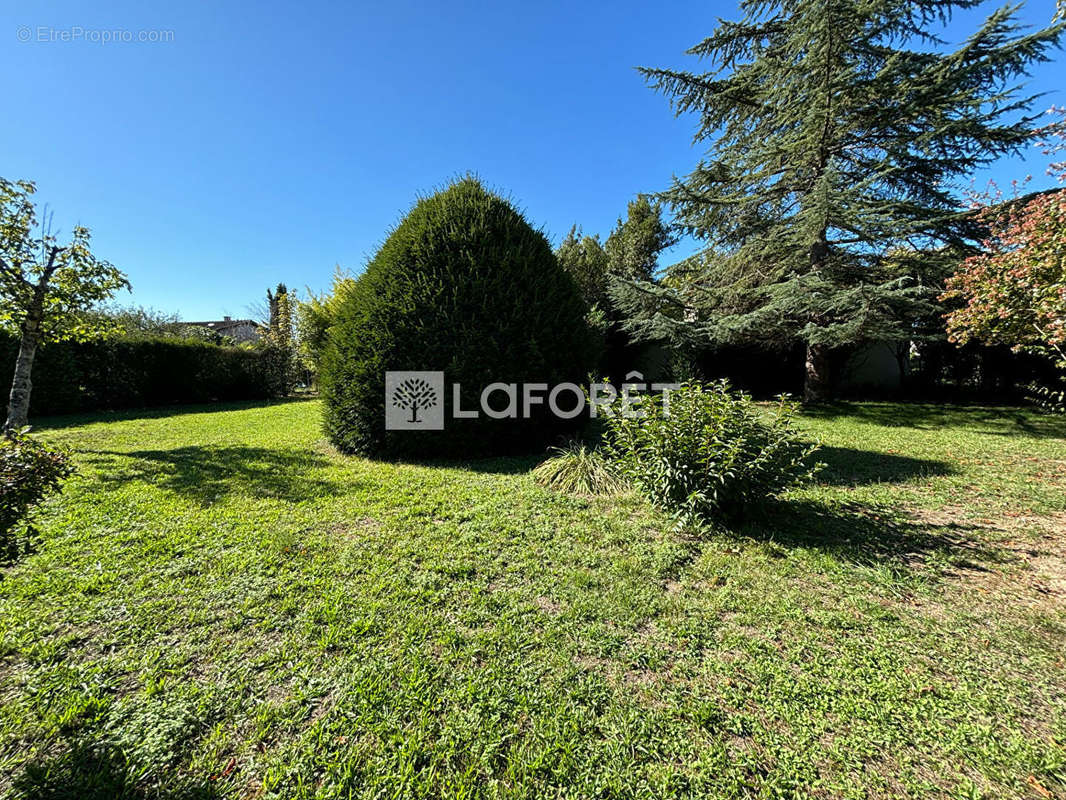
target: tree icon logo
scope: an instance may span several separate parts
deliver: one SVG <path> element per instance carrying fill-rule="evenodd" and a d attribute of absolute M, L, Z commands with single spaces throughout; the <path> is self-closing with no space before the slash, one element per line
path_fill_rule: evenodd
<path fill-rule="evenodd" d="M 418 417 L 418 410 L 436 406 L 438 402 L 438 394 L 434 387 L 424 379 L 418 378 L 406 379 L 396 387 L 393 393 L 392 401 L 396 405 L 410 410 L 410 423 L 417 423 L 421 421 Z"/>
<path fill-rule="evenodd" d="M 444 426 L 444 373 L 435 371 L 386 371 L 385 376 L 385 421 L 387 430 L 442 430 Z"/>

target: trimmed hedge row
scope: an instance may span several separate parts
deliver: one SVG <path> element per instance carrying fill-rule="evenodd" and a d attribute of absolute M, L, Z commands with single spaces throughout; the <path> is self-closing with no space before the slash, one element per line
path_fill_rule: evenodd
<path fill-rule="evenodd" d="M 85 342 L 64 342 L 48 344 L 38 350 L 32 374 L 31 415 L 45 415 L 178 404 L 267 399 L 281 395 L 270 351 L 225 347 L 201 342 L 159 338 L 155 339 L 102 339 Z M 0 334 L 0 384 L 3 388 L 5 405 L 18 347 L 17 338 Z"/>

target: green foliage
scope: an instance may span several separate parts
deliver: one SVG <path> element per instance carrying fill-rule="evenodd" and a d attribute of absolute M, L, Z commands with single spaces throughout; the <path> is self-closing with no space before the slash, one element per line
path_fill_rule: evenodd
<path fill-rule="evenodd" d="M 75 471 L 70 458 L 64 451 L 49 449 L 23 431 L 0 435 L 0 563 L 11 562 L 23 555 L 36 532 L 27 520 L 31 510 L 47 496 L 60 490 L 61 482 Z M 26 527 L 24 535 L 17 535 L 16 526 L 24 523 Z"/>
<path fill-rule="evenodd" d="M 108 337 L 82 341 L 60 341 L 43 346 L 38 352 L 34 369 L 34 390 L 30 407 L 33 414 L 61 414 L 101 409 L 115 409 L 204 402 L 267 399 L 278 396 L 267 352 L 248 348 L 224 347 L 210 343 L 172 338 L 141 338 Z M 0 375 L 11 370 L 18 347 L 18 339 L 0 333 Z"/>
<path fill-rule="evenodd" d="M 596 365 L 605 371 L 615 369 L 632 357 L 625 350 L 631 339 L 621 330 L 622 315 L 611 297 L 617 283 L 622 280 L 642 279 L 651 281 L 657 279 L 659 271 L 658 259 L 661 251 L 675 242 L 662 217 L 661 207 L 643 195 L 628 204 L 626 219 L 619 218 L 605 245 L 601 244 L 598 236 L 582 236 L 580 227 L 574 225 L 556 252 L 560 264 L 576 280 L 589 311 L 586 320 L 595 341 Z"/>
<path fill-rule="evenodd" d="M 587 309 L 585 319 L 591 338 L 590 363 L 598 367 L 606 352 L 612 327 L 608 311 L 610 307 L 608 292 L 610 277 L 607 255 L 597 236 L 582 236 L 580 226 L 574 225 L 555 252 L 561 267 L 572 277 L 578 288 Z"/>
<path fill-rule="evenodd" d="M 313 375 L 317 376 L 328 339 L 329 328 L 333 325 L 338 316 L 339 309 L 354 285 L 355 279 L 349 274 L 338 267 L 335 271 L 330 291 L 316 295 L 308 289 L 308 299 L 298 304 L 296 310 L 296 335 L 300 359 Z"/>
<path fill-rule="evenodd" d="M 658 276 L 659 268 L 658 258 L 662 251 L 674 244 L 676 240 L 662 219 L 662 210 L 659 202 L 652 202 L 645 194 L 628 203 L 626 219 L 619 218 L 615 228 L 606 241 L 605 248 L 611 274 L 619 278 L 633 280 L 650 281 Z"/>
<path fill-rule="evenodd" d="M 266 334 L 256 343 L 257 348 L 263 352 L 265 366 L 273 395 L 282 396 L 290 394 L 297 380 L 300 366 L 295 334 L 294 321 L 296 300 L 284 284 L 278 284 L 276 292 L 267 291 L 269 318 Z"/>
<path fill-rule="evenodd" d="M 633 400 L 629 415 L 619 399 L 612 414 L 605 416 L 605 450 L 620 472 L 646 493 L 653 503 L 670 512 L 685 524 L 713 518 L 732 520 L 740 518 L 749 507 L 811 478 L 814 470 L 807 462 L 818 447 L 804 440 L 791 423 L 795 407 L 782 399 L 771 413 L 759 408 L 746 394 L 731 392 L 726 381 L 711 384 L 685 383 L 667 395 L 644 395 Z"/>
<path fill-rule="evenodd" d="M 4 431 L 9 432 L 24 427 L 28 420 L 35 353 L 40 344 L 68 339 L 86 339 L 101 332 L 94 324 L 94 318 L 83 313 L 95 305 L 111 298 L 119 288 L 130 288 L 126 276 L 109 263 L 97 258 L 90 249 L 90 231 L 82 225 L 74 226 L 69 244 L 61 246 L 51 227 L 51 216 L 46 213 L 39 225 L 33 199 L 36 188 L 32 181 L 13 182 L 0 178 L 0 331 L 16 332 L 21 341 L 19 354 L 14 366 Z"/>
<path fill-rule="evenodd" d="M 153 339 L 168 338 L 197 341 L 221 345 L 235 346 L 236 342 L 231 338 L 208 328 L 183 322 L 178 314 L 140 306 L 126 306 L 107 304 L 82 312 L 80 316 L 84 327 L 94 330 L 100 335 L 124 339 Z"/>
<path fill-rule="evenodd" d="M 626 489 L 626 483 L 614 473 L 612 466 L 600 452 L 582 443 L 574 443 L 566 447 L 551 449 L 556 454 L 536 466 L 532 471 L 533 478 L 541 485 L 564 492 L 592 495 L 607 495 L 616 494 Z"/>
<path fill-rule="evenodd" d="M 574 225 L 555 252 L 561 267 L 573 278 L 587 306 L 591 309 L 595 307 L 604 308 L 607 297 L 607 289 L 609 277 L 608 256 L 598 236 L 583 236 L 579 226 Z"/>
<path fill-rule="evenodd" d="M 176 313 L 168 313 L 141 306 L 131 306 L 127 307 L 111 304 L 107 304 L 82 312 L 81 316 L 85 324 L 91 326 L 104 333 L 127 338 L 147 337 L 152 338 L 169 337 L 182 338 L 190 327 L 183 324 Z"/>
<path fill-rule="evenodd" d="M 380 455 L 443 455 L 455 457 L 540 447 L 574 424 L 554 418 L 542 405 L 527 419 L 453 419 L 451 391 L 442 398 L 446 423 L 444 431 L 385 431 L 385 372 L 392 370 L 444 370 L 446 383 L 460 383 L 463 410 L 478 409 L 482 389 L 493 382 L 554 384 L 584 379 L 590 350 L 583 305 L 573 281 L 559 266 L 546 238 L 504 199 L 486 190 L 478 180 L 467 177 L 420 201 L 396 227 L 341 303 L 323 362 L 320 387 L 325 401 L 324 427 L 331 441 L 343 451 Z"/>
<path fill-rule="evenodd" d="M 1031 403 L 1049 413 L 1066 415 L 1066 380 L 1061 380 L 1053 384 L 1030 383 L 1026 388 L 1026 394 Z"/>
<path fill-rule="evenodd" d="M 1032 62 L 1046 60 L 1063 26 L 1021 33 L 1010 6 L 996 11 L 953 53 L 927 47 L 954 9 L 968 9 L 974 3 L 891 0 L 857 3 L 846 0 L 775 0 L 742 5 L 743 19 L 725 22 L 688 52 L 712 65 L 704 74 L 662 69 L 641 69 L 649 84 L 669 97 L 676 112 L 698 115 L 697 141 L 708 143 L 706 161 L 659 196 L 671 206 L 675 227 L 707 243 L 680 286 L 633 285 L 619 287 L 615 299 L 629 319 L 629 329 L 641 336 L 707 343 L 766 343 L 785 347 L 798 340 L 823 350 L 869 340 L 908 339 L 914 320 L 935 313 L 936 288 L 923 284 L 920 274 L 900 274 L 901 253 L 913 251 L 912 264 L 972 246 L 978 232 L 973 218 L 963 213 L 952 181 L 1029 142 L 1033 119 L 1022 115 L 1032 100 L 1021 95 L 1017 84 Z M 824 383 L 825 374 L 814 368 L 808 382 Z M 828 363 L 824 353 L 814 353 L 813 365 Z"/>
<path fill-rule="evenodd" d="M 43 342 L 72 338 L 86 338 L 98 334 L 94 318 L 82 313 L 98 303 L 108 300 L 120 289 L 130 287 L 125 275 L 108 262 L 96 258 L 90 250 L 90 230 L 82 226 L 74 226 L 69 244 L 60 246 L 46 219 L 39 225 L 33 198 L 37 187 L 30 181 L 10 181 L 0 177 L 0 328 L 21 332 L 29 318 L 37 325 L 33 333 Z M 40 319 L 31 319 L 39 312 Z"/>
<path fill-rule="evenodd" d="M 606 313 L 612 312 L 609 295 L 611 284 L 618 279 L 641 280 L 651 281 L 658 277 L 659 269 L 658 257 L 663 250 L 676 242 L 662 218 L 661 206 L 642 195 L 628 204 L 626 218 L 619 218 L 605 245 L 600 243 L 599 236 L 582 236 L 580 226 L 573 226 L 556 251 L 560 264 L 575 279 L 588 306 L 597 308 Z"/>
<path fill-rule="evenodd" d="M 163 333 L 159 335 L 165 338 L 175 338 L 227 347 L 248 347 L 247 342 L 238 343 L 236 339 L 206 326 L 183 323 L 176 334 Z M 122 333 L 121 338 L 138 338 L 138 333 L 128 334 Z M 160 338 L 149 334 L 144 334 L 149 338 Z"/>

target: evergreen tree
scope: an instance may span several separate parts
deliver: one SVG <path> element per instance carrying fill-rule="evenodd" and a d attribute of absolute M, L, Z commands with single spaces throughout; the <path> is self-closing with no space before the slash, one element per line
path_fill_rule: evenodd
<path fill-rule="evenodd" d="M 653 281 L 657 278 L 659 271 L 659 254 L 676 241 L 662 217 L 660 203 L 652 203 L 646 196 L 640 196 L 628 204 L 626 219 L 619 217 L 605 244 L 601 244 L 599 236 L 583 236 L 580 226 L 574 225 L 555 252 L 564 269 L 570 273 L 581 289 L 587 305 L 605 312 L 610 311 L 609 288 L 616 279 Z"/>
<path fill-rule="evenodd" d="M 598 236 L 583 236 L 579 225 L 574 225 L 556 251 L 556 256 L 563 269 L 571 275 L 578 287 L 585 302 L 589 309 L 598 308 L 602 310 L 605 305 L 609 278 L 608 265 L 608 257 Z"/>
<path fill-rule="evenodd" d="M 326 433 L 339 450 L 373 455 L 433 457 L 513 452 L 539 448 L 561 435 L 572 433 L 579 420 L 556 417 L 545 404 L 533 405 L 519 417 L 505 419 L 462 413 L 478 408 L 483 389 L 493 384 L 581 382 L 590 364 L 590 338 L 583 316 L 586 310 L 573 279 L 562 270 L 547 238 L 504 198 L 486 189 L 477 178 L 466 176 L 420 200 L 394 229 L 340 302 L 334 324 L 330 325 L 320 376 Z M 400 408 L 415 418 L 421 387 L 386 395 L 387 371 L 443 371 L 454 391 L 445 391 L 437 398 L 448 424 L 443 429 L 399 430 L 386 428 L 386 410 Z"/>
<path fill-rule="evenodd" d="M 677 114 L 695 112 L 700 118 L 696 141 L 709 143 L 708 158 L 659 197 L 671 206 L 677 228 L 706 242 L 704 251 L 666 284 L 634 283 L 613 293 L 629 318 L 628 329 L 644 336 L 706 342 L 764 342 L 783 346 L 801 340 L 807 345 L 806 401 L 824 400 L 829 392 L 829 359 L 832 349 L 865 341 L 909 338 L 912 319 L 928 314 L 937 290 L 899 272 L 902 266 L 956 257 L 978 237 L 973 218 L 964 214 L 950 181 L 1017 149 L 1031 138 L 1033 117 L 1024 116 L 1032 98 L 1023 97 L 1019 82 L 1032 62 L 1044 60 L 1060 36 L 1062 24 L 1034 32 L 1021 31 L 1010 7 L 995 11 L 961 46 L 951 51 L 934 30 L 945 25 L 952 11 L 978 6 L 978 0 L 772 0 L 744 1 L 741 21 L 725 22 L 689 52 L 712 63 L 704 74 L 645 68 L 640 71 L 654 88 L 669 96 Z"/>
<path fill-rule="evenodd" d="M 288 296 L 288 291 L 287 286 L 283 283 L 279 283 L 274 291 L 267 289 L 267 307 L 268 313 L 267 326 L 269 330 L 273 332 L 277 330 L 281 322 L 279 318 L 279 311 L 283 296 Z"/>
<path fill-rule="evenodd" d="M 619 218 L 615 228 L 606 241 L 605 248 L 609 269 L 612 275 L 626 279 L 648 281 L 655 279 L 659 271 L 658 258 L 662 251 L 676 243 L 669 228 L 662 219 L 661 205 L 650 201 L 647 196 L 642 195 L 628 204 L 626 220 Z"/>
<path fill-rule="evenodd" d="M 279 283 L 275 291 L 267 290 L 267 302 L 269 321 L 265 334 L 259 344 L 270 354 L 269 367 L 275 392 L 282 396 L 290 394 L 297 379 L 298 357 L 294 335 L 294 304 L 295 298 L 288 290 L 284 283 Z"/>

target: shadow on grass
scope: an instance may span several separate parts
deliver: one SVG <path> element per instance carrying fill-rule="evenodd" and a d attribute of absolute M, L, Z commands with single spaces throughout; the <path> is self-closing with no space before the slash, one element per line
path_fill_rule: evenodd
<path fill-rule="evenodd" d="M 314 400 L 315 396 L 305 395 L 267 400 L 238 401 L 209 403 L 193 403 L 108 411 L 96 411 L 63 415 L 33 417 L 31 421 L 34 431 L 56 430 L 96 423 L 105 423 L 139 419 L 150 419 L 207 413 L 248 410 Z"/>
<path fill-rule="evenodd" d="M 814 419 L 831 420 L 843 418 L 890 427 L 903 427 L 920 429 L 959 428 L 992 435 L 1052 438 L 1066 437 L 1066 418 L 1043 414 L 1033 410 L 1007 406 L 980 406 L 916 403 L 859 403 L 840 402 L 821 406 L 804 407 L 803 416 Z"/>
<path fill-rule="evenodd" d="M 141 480 L 185 496 L 205 502 L 230 494 L 270 497 L 296 502 L 353 491 L 357 486 L 350 481 L 343 484 L 313 476 L 313 471 L 331 464 L 323 455 L 303 450 L 240 446 L 187 446 L 171 449 L 126 451 L 94 450 L 80 452 L 99 472 L 98 479 L 106 484 L 123 484 L 133 480 Z"/>
<path fill-rule="evenodd" d="M 753 516 L 731 529 L 734 534 L 756 540 L 772 542 L 785 547 L 800 547 L 820 550 L 844 561 L 868 566 L 883 565 L 911 568 L 934 560 L 947 561 L 958 568 L 986 571 L 991 565 L 1004 563 L 1005 553 L 986 542 L 976 526 L 954 522 L 932 524 L 918 517 L 902 513 L 897 509 L 848 503 L 828 504 L 811 501 L 793 501 L 774 499 L 767 501 Z"/>
<path fill-rule="evenodd" d="M 12 782 L 13 797 L 29 800 L 157 800 L 213 800 L 221 796 L 211 782 L 177 777 L 167 778 L 164 786 L 146 786 L 139 784 L 131 774 L 131 767 L 124 753 L 113 745 L 75 740 L 60 754 L 29 763 Z"/>
<path fill-rule="evenodd" d="M 956 474 L 957 470 L 947 462 L 842 447 L 822 446 L 813 457 L 827 466 L 817 474 L 816 482 L 824 485 L 841 486 L 851 486 L 882 482 L 897 483 L 917 478 Z"/>

